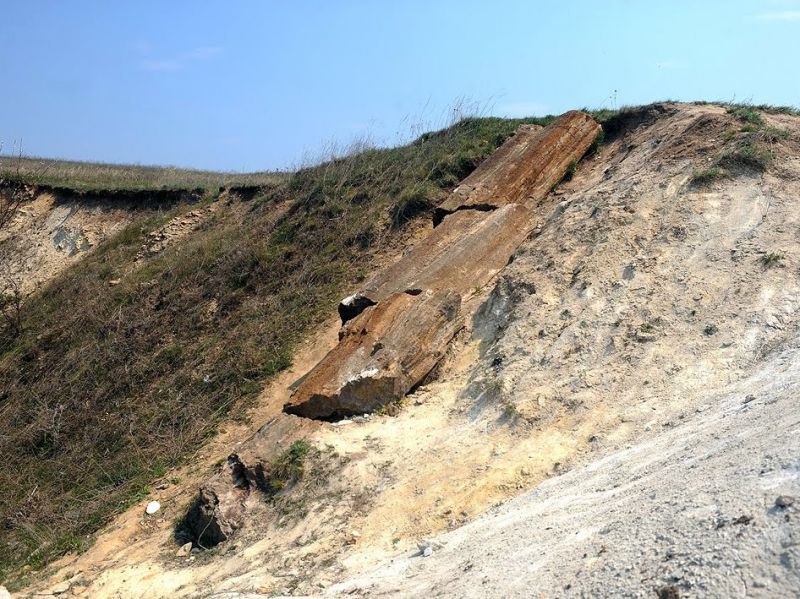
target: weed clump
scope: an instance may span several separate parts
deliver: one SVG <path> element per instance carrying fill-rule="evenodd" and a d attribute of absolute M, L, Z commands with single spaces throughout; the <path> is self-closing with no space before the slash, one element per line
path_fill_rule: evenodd
<path fill-rule="evenodd" d="M 760 172 L 765 171 L 769 165 L 773 157 L 772 152 L 764 148 L 751 138 L 747 138 L 737 143 L 732 149 L 724 151 L 716 160 L 716 166 L 724 169 L 741 171 L 746 170 Z"/>
<path fill-rule="evenodd" d="M 727 112 L 736 118 L 746 123 L 763 124 L 763 117 L 758 113 L 754 107 L 747 105 L 732 105 L 727 108 Z"/>
<path fill-rule="evenodd" d="M 267 496 L 271 500 L 275 495 L 303 477 L 305 470 L 305 462 L 310 453 L 316 450 L 307 440 L 299 440 L 292 443 L 290 447 L 271 464 L 263 482 L 260 486 Z"/>
<path fill-rule="evenodd" d="M 392 206 L 391 213 L 391 224 L 394 229 L 398 229 L 416 217 L 425 214 L 430 214 L 436 206 L 436 200 L 442 189 L 430 182 L 424 182 L 422 183 L 417 183 L 402 191 L 396 203 Z"/>
<path fill-rule="evenodd" d="M 764 254 L 761 258 L 761 262 L 765 269 L 768 269 L 777 266 L 781 266 L 784 259 L 783 254 L 772 252 Z"/>
<path fill-rule="evenodd" d="M 717 180 L 725 178 L 730 176 L 730 173 L 725 169 L 717 167 L 712 167 L 698 171 L 694 171 L 690 180 L 690 184 L 697 187 L 705 186 Z"/>

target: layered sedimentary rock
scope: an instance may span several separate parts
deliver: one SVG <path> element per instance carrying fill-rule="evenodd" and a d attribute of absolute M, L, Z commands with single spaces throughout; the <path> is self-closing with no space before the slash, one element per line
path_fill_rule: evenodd
<path fill-rule="evenodd" d="M 546 196 L 563 177 L 569 165 L 578 162 L 599 133 L 600 127 L 589 115 L 578 111 L 572 111 L 564 114 L 543 130 L 521 130 L 460 184 L 452 194 L 436 209 L 441 218 L 448 213 L 470 207 L 497 207 L 511 203 L 537 201 Z"/>
<path fill-rule="evenodd" d="M 585 113 L 568 112 L 545 129 L 524 126 L 458 187 L 436 212 L 438 224 L 426 238 L 394 264 L 372 278 L 363 288 L 341 302 L 339 312 L 344 324 L 338 345 L 298 383 L 291 400 L 284 408 L 286 412 L 313 418 L 332 418 L 371 411 L 404 396 L 428 374 L 444 354 L 451 339 L 471 314 L 463 313 L 463 301 L 491 280 L 507 263 L 535 225 L 534 209 L 563 177 L 570 165 L 580 159 L 600 132 L 600 126 Z"/>
<path fill-rule="evenodd" d="M 301 382 L 290 402 L 284 409 L 288 413 L 312 417 L 338 417 L 369 412 L 403 396 L 430 372 L 441 358 L 451 339 L 463 325 L 460 295 L 452 290 L 427 290 L 419 293 L 396 293 L 374 306 L 369 307 L 345 325 L 340 333 L 340 342 Z"/>

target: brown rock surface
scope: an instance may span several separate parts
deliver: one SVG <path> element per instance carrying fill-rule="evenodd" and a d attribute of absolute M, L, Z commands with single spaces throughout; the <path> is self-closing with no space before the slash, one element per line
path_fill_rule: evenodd
<path fill-rule="evenodd" d="M 438 209 L 440 216 L 467 207 L 498 207 L 510 203 L 541 200 L 563 177 L 570 164 L 578 161 L 585 153 L 601 130 L 600 125 L 584 112 L 570 110 L 543 130 L 523 128 L 468 177 L 463 182 Z"/>
<path fill-rule="evenodd" d="M 523 205 L 511 204 L 487 213 L 473 210 L 460 211 L 447 217 L 442 224 L 435 229 L 400 260 L 378 274 L 357 294 L 374 302 L 380 302 L 393 293 L 409 290 L 434 289 L 452 289 L 462 296 L 485 284 L 506 265 L 514 251 L 530 232 L 531 223 L 530 210 Z"/>
<path fill-rule="evenodd" d="M 588 115 L 575 111 L 567 113 L 543 130 L 526 125 L 466 180 L 440 208 L 440 225 L 397 262 L 382 271 L 357 292 L 341 302 L 339 312 L 345 325 L 340 342 L 298 385 L 285 412 L 315 418 L 336 417 L 371 411 L 402 397 L 436 365 L 462 321 L 448 317 L 458 312 L 462 301 L 493 279 L 508 263 L 515 250 L 527 238 L 535 225 L 534 208 L 584 153 L 596 137 L 601 127 Z"/>
<path fill-rule="evenodd" d="M 369 307 L 342 328 L 339 343 L 300 383 L 291 400 L 283 409 L 288 413 L 314 418 L 338 417 L 368 412 L 401 398 L 430 372 L 443 355 L 451 339 L 463 325 L 459 294 L 453 290 L 428 291 L 414 295 L 407 293 L 395 293 L 377 305 Z"/>

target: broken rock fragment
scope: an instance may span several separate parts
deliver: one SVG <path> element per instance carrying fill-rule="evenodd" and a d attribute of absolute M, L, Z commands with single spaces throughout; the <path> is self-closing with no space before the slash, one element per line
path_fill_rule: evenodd
<path fill-rule="evenodd" d="M 444 354 L 451 339 L 463 325 L 460 295 L 452 290 L 426 291 L 416 294 L 397 292 L 375 306 L 370 306 L 343 327 L 338 345 L 302 380 L 284 411 L 288 413 L 313 418 L 336 418 L 369 412 L 403 397 L 431 371 Z"/>

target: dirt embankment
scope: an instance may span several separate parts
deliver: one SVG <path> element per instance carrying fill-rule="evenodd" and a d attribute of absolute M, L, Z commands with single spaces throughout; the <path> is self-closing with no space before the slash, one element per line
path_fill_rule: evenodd
<path fill-rule="evenodd" d="M 800 122 L 795 116 L 763 114 L 755 131 L 723 107 L 667 104 L 632 113 L 614 123 L 607 144 L 550 195 L 533 232 L 498 278 L 479 291 L 483 305 L 440 367 L 438 379 L 412 392 L 396 415 L 379 414 L 337 423 L 303 421 L 302 429 L 271 444 L 266 433 L 263 454 L 277 455 L 300 436 L 317 448 L 306 460 L 303 477 L 267 501 L 255 492 L 247 498 L 245 526 L 214 551 L 177 558 L 172 522 L 184 513 L 198 477 L 154 493 L 163 510 L 157 519 L 142 517 L 143 504 L 127 514 L 85 554 L 62 565 L 92 597 L 247 597 L 258 593 L 319 594 L 338 580 L 355 579 L 328 591 L 370 594 L 525 594 L 533 589 L 549 595 L 626 592 L 647 596 L 669 586 L 684 594 L 725 596 L 797 588 L 793 512 L 774 512 L 774 495 L 798 490 L 792 440 L 798 416 L 791 394 L 799 379 L 780 352 L 794 343 L 799 317 Z M 468 523 L 497 503 L 546 482 L 493 517 L 452 533 L 430 558 L 413 557 L 419 540 Z M 262 423 L 279 416 L 288 396 L 286 376 L 266 389 L 255 413 Z M 308 367 L 336 342 L 336 326 L 330 326 L 297 355 L 297 363 Z M 238 447 L 224 438 L 203 451 L 198 461 L 209 465 Z M 789 545 L 757 554 L 751 549 L 766 538 Z M 747 430 L 774 432 L 774 448 Z M 364 578 L 361 574 L 399 555 L 403 558 Z M 641 556 L 625 545 L 631 534 L 641 542 Z M 708 178 L 695 176 L 722 163 L 726 170 Z M 512 540 L 519 526 L 534 527 L 521 539 Z M 735 475 L 746 454 L 744 479 Z M 736 582 L 721 580 L 737 567 Z"/>
<path fill-rule="evenodd" d="M 66 188 L 36 185 L 27 187 L 25 193 L 30 199 L 23 203 L 12 222 L 0 234 L 0 276 L 4 285 L 15 285 L 24 295 L 41 286 L 67 267 L 78 261 L 101 242 L 118 233 L 137 219 L 149 215 L 167 214 L 179 205 L 197 202 L 202 196 L 201 191 L 165 191 L 129 192 L 118 191 L 76 192 Z M 192 214 L 180 218 L 197 220 Z M 8 189 L 0 189 L 0 193 L 11 193 Z"/>

